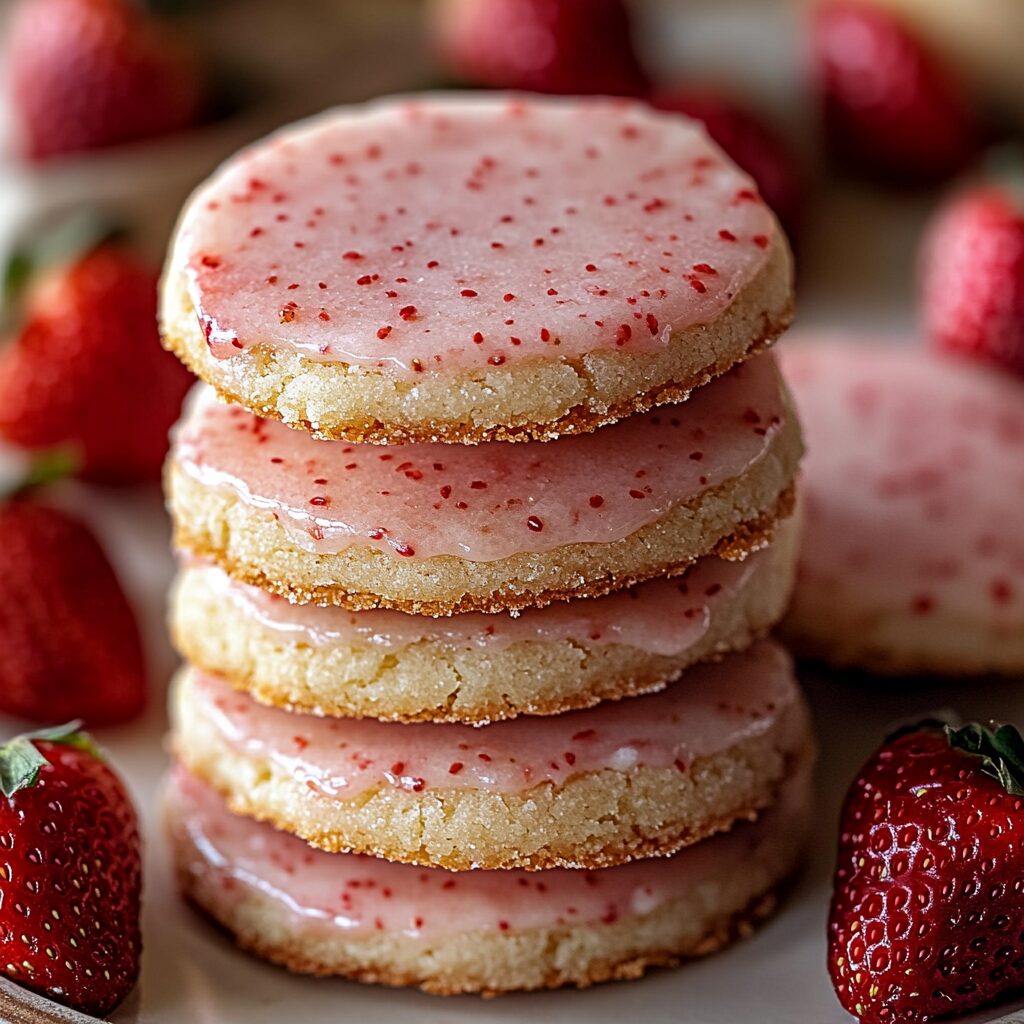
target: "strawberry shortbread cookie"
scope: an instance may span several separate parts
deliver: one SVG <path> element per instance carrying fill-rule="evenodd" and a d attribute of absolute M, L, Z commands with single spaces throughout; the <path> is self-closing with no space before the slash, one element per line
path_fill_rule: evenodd
<path fill-rule="evenodd" d="M 804 468 L 805 528 L 795 600 L 784 629 L 798 651 L 838 664 L 896 673 L 1020 673 L 1024 668 L 1024 385 L 1019 378 L 921 347 L 843 339 L 806 339 L 784 346 L 782 357 L 808 436 L 809 455 Z"/>
<path fill-rule="evenodd" d="M 811 747 L 806 710 L 785 651 L 768 640 L 718 663 L 695 668 L 665 692 L 552 717 L 501 722 L 479 728 L 447 724 L 400 724 L 293 714 L 262 706 L 214 677 L 190 669 L 180 678 L 174 700 L 174 751 L 190 770 L 226 795 L 233 811 L 269 821 L 326 850 L 370 853 L 390 860 L 464 870 L 475 868 L 604 867 L 639 857 L 670 853 L 756 814 L 775 799 L 779 785 Z"/>
<path fill-rule="evenodd" d="M 773 341 L 789 324 L 792 311 L 791 261 L 785 237 L 751 183 L 693 122 L 630 101 L 461 95 L 393 99 L 325 114 L 245 150 L 198 190 L 184 212 L 166 270 L 161 307 L 164 342 L 225 399 L 325 438 L 381 443 L 542 439 L 582 432 L 681 398 Z"/>

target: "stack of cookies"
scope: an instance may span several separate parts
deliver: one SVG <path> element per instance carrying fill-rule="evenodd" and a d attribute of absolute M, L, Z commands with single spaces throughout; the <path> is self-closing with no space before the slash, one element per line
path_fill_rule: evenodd
<path fill-rule="evenodd" d="M 164 282 L 162 326 L 166 343 L 204 380 L 177 431 L 166 479 L 182 568 L 172 605 L 175 640 L 189 663 L 175 686 L 170 821 L 182 889 L 249 949 L 296 970 L 451 992 L 496 992 L 620 978 L 718 948 L 763 915 L 798 861 L 812 742 L 788 656 L 764 636 L 786 608 L 795 568 L 794 490 L 801 436 L 768 346 L 789 324 L 792 273 L 785 239 L 751 184 L 692 123 L 630 102 L 460 95 L 400 99 L 325 115 L 245 151 L 195 194 L 181 221 Z"/>

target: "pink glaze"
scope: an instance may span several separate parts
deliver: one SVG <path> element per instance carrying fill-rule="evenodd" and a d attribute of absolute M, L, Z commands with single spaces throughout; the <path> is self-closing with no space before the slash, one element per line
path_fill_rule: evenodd
<path fill-rule="evenodd" d="M 625 770 L 639 766 L 685 770 L 694 762 L 771 729 L 799 699 L 789 659 L 783 649 L 767 641 L 717 663 L 693 668 L 680 683 L 661 693 L 542 719 L 519 719 L 478 727 L 456 725 L 380 723 L 374 720 L 328 719 L 270 709 L 231 689 L 220 679 L 192 671 L 191 713 L 206 717 L 231 748 L 272 762 L 321 795 L 348 800 L 382 784 L 412 791 L 475 789 L 513 793 L 545 783 L 561 784 L 574 775 L 606 769 Z"/>
<path fill-rule="evenodd" d="M 468 613 L 446 618 L 434 618 L 388 610 L 350 612 L 341 608 L 291 604 L 285 599 L 235 580 L 213 565 L 195 565 L 191 571 L 202 573 L 205 585 L 231 604 L 239 615 L 288 640 L 317 647 L 363 644 L 394 652 L 424 639 L 489 651 L 502 650 L 516 643 L 571 641 L 589 646 L 611 644 L 625 645 L 654 655 L 677 656 L 698 643 L 706 635 L 714 616 L 750 583 L 760 565 L 772 555 L 765 549 L 738 563 L 710 556 L 701 560 L 684 578 L 656 580 L 597 599 L 554 604 L 542 609 L 528 609 L 520 615 Z"/>
<path fill-rule="evenodd" d="M 865 627 L 891 614 L 921 620 L 937 614 L 952 614 L 991 624 L 997 637 L 1022 630 L 1024 621 L 1024 383 L 1014 377 L 931 353 L 923 347 L 858 343 L 852 340 L 835 339 L 784 345 L 782 363 L 793 388 L 810 448 L 802 476 L 806 513 L 796 606 L 800 617 L 827 616 L 837 629 Z"/>
<path fill-rule="evenodd" d="M 664 349 L 673 331 L 713 320 L 765 263 L 777 228 L 749 178 L 736 169 L 693 122 L 628 101 L 461 96 L 391 100 L 325 115 L 272 137 L 236 157 L 195 197 L 184 218 L 173 261 L 187 273 L 190 295 L 214 356 L 226 359 L 256 343 L 322 360 L 384 369 L 398 377 L 436 369 L 485 369 L 531 358 L 575 358 L 603 348 L 641 353 Z"/>
<path fill-rule="evenodd" d="M 523 552 L 543 552 L 569 543 L 617 541 L 664 516 L 671 508 L 747 471 L 766 453 L 785 416 L 785 398 L 771 355 L 753 359 L 704 387 L 683 405 L 631 418 L 588 435 L 565 437 L 553 443 L 493 443 L 477 446 L 414 444 L 393 448 L 318 441 L 307 434 L 216 401 L 211 391 L 200 388 L 175 436 L 174 456 L 179 467 L 211 486 L 229 487 L 250 504 L 273 512 L 298 545 L 319 553 L 335 552 L 355 544 L 384 550 L 397 557 L 457 556 L 474 561 L 492 561 Z"/>
<path fill-rule="evenodd" d="M 784 788 L 779 803 L 753 824 L 745 823 L 672 856 L 593 871 L 557 869 L 533 873 L 519 870 L 452 872 L 391 863 L 371 857 L 316 851 L 295 837 L 253 820 L 230 815 L 218 794 L 179 768 L 173 773 L 169 798 L 175 814 L 175 826 L 194 848 L 187 867 L 197 874 L 213 876 L 226 902 L 257 894 L 279 905 L 296 935 L 337 930 L 352 934 L 382 931 L 419 940 L 464 933 L 516 931 L 546 927 L 611 924 L 623 918 L 649 914 L 670 900 L 688 897 L 696 887 L 725 880 L 751 863 L 770 861 L 780 867 L 789 851 L 798 849 L 806 825 L 807 772 L 798 773 Z"/>

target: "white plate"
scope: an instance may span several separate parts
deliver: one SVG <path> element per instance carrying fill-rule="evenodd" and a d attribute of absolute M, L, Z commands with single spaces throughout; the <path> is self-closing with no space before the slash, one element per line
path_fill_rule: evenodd
<path fill-rule="evenodd" d="M 656 972 L 644 980 L 603 986 L 588 991 L 512 996 L 489 1002 L 472 997 L 445 999 L 342 982 L 298 978 L 237 953 L 223 935 L 177 901 L 159 825 L 159 785 L 166 763 L 163 741 L 166 720 L 159 696 L 144 724 L 99 734 L 127 779 L 143 814 L 147 847 L 143 975 L 138 991 L 111 1018 L 119 1024 L 320 1024 L 351 1021 L 361 1024 L 437 1024 L 545 1021 L 551 1024 L 616 1024 L 632 1018 L 651 1024 L 839 1024 L 850 1021 L 836 1003 L 825 969 L 825 920 L 839 800 L 854 772 L 893 722 L 950 706 L 971 717 L 1024 720 L 1024 692 L 1019 683 L 932 684 L 817 676 L 805 679 L 818 724 L 822 752 L 816 836 L 807 871 L 779 915 L 751 939 L 717 956 L 677 970 Z M 911 321 L 912 252 L 925 203 L 891 199 L 844 187 L 822 200 L 802 251 L 802 305 L 812 323 L 903 326 Z M 155 679 L 166 680 L 175 665 L 164 634 L 164 597 L 171 572 L 167 526 L 157 494 L 121 497 L 71 488 L 66 499 L 89 514 L 104 535 L 144 615 Z M 756 44 L 775 64 L 776 95 L 786 96 L 792 83 L 779 67 L 792 67 L 792 38 L 779 5 L 724 5 L 702 13 L 678 32 L 668 23 L 660 34 L 662 48 L 673 46 L 693 64 L 699 52 L 740 52 Z M 0 981 L 0 1021 L 26 1024 L 33 1003 L 44 1013 L 45 1001 L 10 995 L 10 987 Z M 973 1020 L 1024 1020 L 1005 1008 Z M 746 67 L 765 81 L 763 59 Z M 66 1013 L 52 1019 L 85 1022 L 88 1018 Z"/>

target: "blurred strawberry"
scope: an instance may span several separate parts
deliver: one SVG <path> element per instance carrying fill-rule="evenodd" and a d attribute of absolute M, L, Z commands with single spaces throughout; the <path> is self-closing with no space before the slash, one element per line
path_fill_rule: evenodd
<path fill-rule="evenodd" d="M 657 109 L 683 114 L 703 122 L 709 135 L 737 164 L 753 178 L 764 200 L 774 211 L 790 237 L 794 238 L 798 233 L 803 203 L 802 173 L 797 161 L 785 140 L 759 119 L 754 113 L 727 96 L 707 88 L 696 88 L 655 95 L 651 102 Z"/>
<path fill-rule="evenodd" d="M 1024 376 L 1024 181 L 1015 185 L 993 181 L 971 188 L 954 197 L 939 211 L 926 237 L 922 252 L 922 316 L 931 345 L 939 349 L 964 354 L 1001 365 Z"/>
<path fill-rule="evenodd" d="M 836 156 L 884 179 L 910 183 L 940 181 L 964 167 L 977 151 L 982 133 L 968 98 L 956 76 L 897 18 L 863 0 L 827 0 L 815 9 L 811 30 L 812 61 L 823 110 L 826 139 Z"/>
<path fill-rule="evenodd" d="M 0 503 L 0 682 L 0 712 L 36 722 L 80 718 L 95 726 L 127 721 L 141 713 L 145 699 L 145 664 L 137 621 L 114 570 L 92 531 L 82 521 L 23 494 Z"/>
<path fill-rule="evenodd" d="M 451 73 L 474 85 L 558 94 L 642 95 L 647 89 L 647 79 L 632 45 L 628 5 L 622 0 L 439 0 L 435 5 L 435 33 L 441 58 Z"/>
<path fill-rule="evenodd" d="M 36 160 L 64 153 L 101 148 L 173 132 L 193 124 L 199 116 L 205 88 L 195 52 L 164 20 L 148 14 L 138 0 L 21 0 L 13 13 L 7 44 L 7 69 L 9 98 L 25 155 Z"/>
<path fill-rule="evenodd" d="M 191 380 L 178 361 L 161 349 L 156 322 L 156 273 L 121 245 L 108 243 L 29 283 L 23 326 L 14 342 L 0 349 L 0 438 L 30 450 L 73 444 L 81 453 L 80 475 L 96 481 L 118 483 L 157 479 L 167 447 L 167 437 Z"/>
<path fill-rule="evenodd" d="M 137 815 L 123 783 L 87 735 L 76 730 L 76 724 L 18 737 L 0 746 L 0 831 L 3 835 L 4 863 L 0 878 L 0 945 L 7 978 L 77 1010 L 103 1017 L 121 1003 L 134 986 L 139 973 L 141 858 Z M 5 1020 L 60 1020 L 60 1014 L 21 1014 L 5 995 Z"/>

